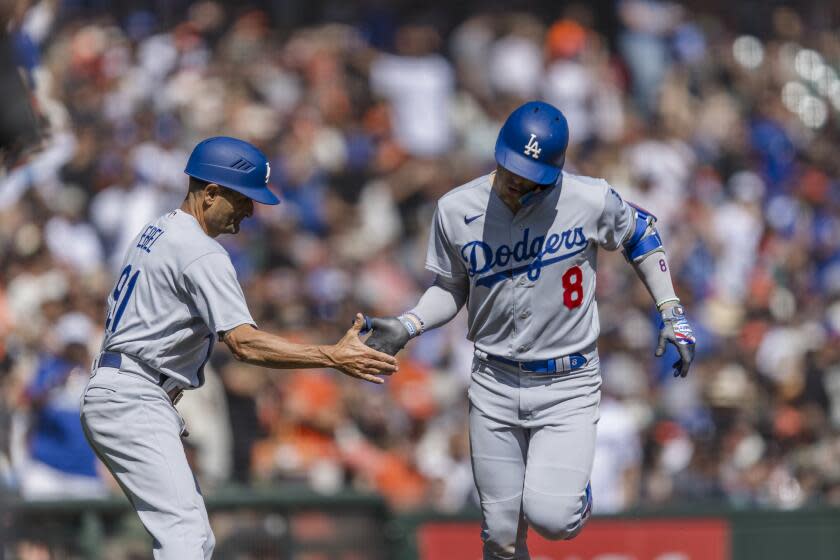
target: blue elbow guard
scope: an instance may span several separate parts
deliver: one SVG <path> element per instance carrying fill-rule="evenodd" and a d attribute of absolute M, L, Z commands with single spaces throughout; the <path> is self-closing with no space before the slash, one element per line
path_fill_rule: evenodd
<path fill-rule="evenodd" d="M 640 258 L 663 248 L 662 242 L 658 232 L 655 231 L 641 240 L 631 247 L 625 245 L 625 249 L 628 259 L 635 262 Z"/>
<path fill-rule="evenodd" d="M 632 234 L 627 241 L 623 244 L 626 256 L 629 261 L 634 262 L 644 256 L 662 248 L 663 246 L 659 233 L 655 230 L 654 225 L 657 217 L 638 207 L 634 206 L 636 215 L 635 226 Z"/>

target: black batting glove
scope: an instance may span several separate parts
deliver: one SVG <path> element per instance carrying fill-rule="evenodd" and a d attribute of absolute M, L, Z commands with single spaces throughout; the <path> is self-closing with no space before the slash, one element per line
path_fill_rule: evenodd
<path fill-rule="evenodd" d="M 386 353 L 393 356 L 403 349 L 411 337 L 408 328 L 401 319 L 394 317 L 387 318 L 370 318 L 366 323 L 366 327 L 369 323 L 373 333 L 365 342 L 367 346 L 378 351 Z"/>
<path fill-rule="evenodd" d="M 661 312 L 660 333 L 655 355 L 659 358 L 664 354 L 666 343 L 672 343 L 679 352 L 680 358 L 672 365 L 674 377 L 686 377 L 695 355 L 696 341 L 693 331 L 685 316 L 684 309 L 680 304 L 666 309 Z"/>

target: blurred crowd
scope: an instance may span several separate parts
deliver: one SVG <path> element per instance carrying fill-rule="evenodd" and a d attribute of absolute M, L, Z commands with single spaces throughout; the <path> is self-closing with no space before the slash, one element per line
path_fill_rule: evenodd
<path fill-rule="evenodd" d="M 656 0 L 620 0 L 611 5 L 616 22 L 607 28 L 586 4 L 567 4 L 546 15 L 490 9 L 455 18 L 430 8 L 407 18 L 374 1 L 306 26 L 287 26 L 265 11 L 211 1 L 185 3 L 177 21 L 162 21 L 154 11 L 80 8 L 88 3 L 42 0 L 26 7 L 14 20 L 13 42 L 47 131 L 42 148 L 0 176 L 0 487 L 29 499 L 105 496 L 115 488 L 86 446 L 78 420 L 78 400 L 101 339 L 105 300 L 127 245 L 146 222 L 178 205 L 186 193 L 185 159 L 198 140 L 221 133 L 258 144 L 271 159 L 271 183 L 284 201 L 279 207 L 259 207 L 238 236 L 223 236 L 259 327 L 297 341 L 335 342 L 358 312 L 392 316 L 412 306 L 433 277 L 422 267 L 435 200 L 451 189 L 492 169 L 495 137 L 506 115 L 525 99 L 544 98 L 567 114 L 572 135 L 566 170 L 607 179 L 623 196 L 657 214 L 679 294 L 698 335 L 698 358 L 688 379 L 669 378 L 675 354 L 655 359 L 656 313 L 648 294 L 620 254 L 603 254 L 599 268 L 603 394 L 593 481 L 596 512 L 707 501 L 738 506 L 793 508 L 819 502 L 840 505 L 840 183 L 840 22 L 836 13 L 772 7 L 747 26 Z M 184 442 L 206 493 L 226 485 L 305 484 L 324 494 L 350 488 L 380 492 L 396 508 L 455 511 L 474 500 L 466 422 L 471 350 L 462 313 L 453 323 L 414 340 L 401 355 L 401 371 L 379 387 L 329 372 L 270 371 L 241 364 L 217 346 L 206 387 L 189 393 L 179 405 L 192 434 Z"/>

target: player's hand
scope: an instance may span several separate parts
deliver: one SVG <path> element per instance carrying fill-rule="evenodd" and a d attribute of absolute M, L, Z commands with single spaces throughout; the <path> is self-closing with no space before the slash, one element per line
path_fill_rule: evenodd
<path fill-rule="evenodd" d="M 373 333 L 364 343 L 369 347 L 393 356 L 403 349 L 410 339 L 410 334 L 405 326 L 397 317 L 391 317 L 387 318 L 370 318 L 368 321 Z"/>
<path fill-rule="evenodd" d="M 673 377 L 686 377 L 695 354 L 695 345 L 696 341 L 693 331 L 684 314 L 684 310 L 681 304 L 662 309 L 661 315 L 660 334 L 655 354 L 658 358 L 664 355 L 666 343 L 674 344 L 679 353 L 680 357 L 673 365 Z"/>
<path fill-rule="evenodd" d="M 328 353 L 335 368 L 349 376 L 380 384 L 385 381 L 377 375 L 390 375 L 397 370 L 396 359 L 389 355 L 375 350 L 366 346 L 359 337 L 360 332 L 365 324 L 364 316 L 357 314 L 353 324 L 340 341 L 330 348 Z"/>

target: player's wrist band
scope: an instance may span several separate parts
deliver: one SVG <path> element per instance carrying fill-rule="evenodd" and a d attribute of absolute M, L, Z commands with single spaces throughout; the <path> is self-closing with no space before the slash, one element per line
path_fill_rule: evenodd
<path fill-rule="evenodd" d="M 685 315 L 685 311 L 682 305 L 678 304 L 661 311 L 661 316 L 663 321 L 676 321 L 674 320 L 684 319 Z"/>
<path fill-rule="evenodd" d="M 657 309 L 660 313 L 663 312 L 663 306 L 666 304 L 674 302 L 677 306 L 680 306 L 680 302 L 679 298 L 675 297 L 673 297 L 664 300 L 656 304 Z"/>
<path fill-rule="evenodd" d="M 406 313 L 397 317 L 407 330 L 411 339 L 418 336 L 424 332 L 424 325 L 422 320 L 413 313 Z"/>
<path fill-rule="evenodd" d="M 416 326 L 412 320 L 405 316 L 402 315 L 397 318 L 401 322 L 408 332 L 410 339 L 417 335 L 418 330 Z"/>

